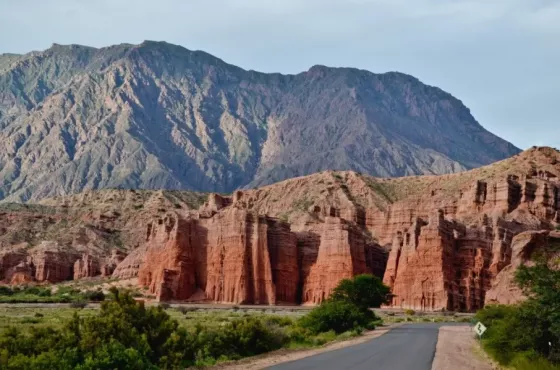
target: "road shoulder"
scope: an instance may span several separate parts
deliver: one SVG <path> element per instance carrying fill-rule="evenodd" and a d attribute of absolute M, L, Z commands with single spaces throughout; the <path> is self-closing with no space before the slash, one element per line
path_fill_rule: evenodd
<path fill-rule="evenodd" d="M 450 369 L 459 370 L 493 370 L 497 368 L 484 356 L 480 355 L 481 351 L 480 347 L 475 338 L 471 327 L 467 326 L 442 326 L 439 331 L 438 338 L 434 360 L 432 364 L 432 370 L 446 370 Z"/>

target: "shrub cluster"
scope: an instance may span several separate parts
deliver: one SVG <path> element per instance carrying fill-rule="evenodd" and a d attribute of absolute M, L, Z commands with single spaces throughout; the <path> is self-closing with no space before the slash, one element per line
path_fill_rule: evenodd
<path fill-rule="evenodd" d="M 234 359 L 258 354 L 280 348 L 290 342 L 286 328 L 293 324 L 292 320 L 278 317 L 263 318 L 259 317 L 250 317 L 238 318 L 215 329 L 206 328 L 199 326 L 189 332 L 169 316 L 161 306 L 147 308 L 140 302 L 136 302 L 129 292 L 122 293 L 113 288 L 112 299 L 104 301 L 98 314 L 94 316 L 80 317 L 76 315 L 62 329 L 32 327 L 27 334 L 15 328 L 7 329 L 0 337 L 0 369 L 131 369 L 184 368 L 188 366 L 210 364 L 222 359 Z"/>
<path fill-rule="evenodd" d="M 54 294 L 49 287 L 33 286 L 24 286 L 18 287 L 0 286 L 0 303 L 61 303 L 84 302 L 100 302 L 104 300 L 105 296 L 103 292 L 99 290 L 82 292 L 79 290 L 66 287 L 60 287 Z"/>
<path fill-rule="evenodd" d="M 372 330 L 380 320 L 369 308 L 378 307 L 382 304 L 387 302 L 390 297 L 390 289 L 382 283 L 380 279 L 372 275 L 364 274 L 356 276 L 352 279 L 343 279 L 334 290 L 330 298 L 301 319 L 299 325 L 304 328 L 315 334 L 333 331 L 338 334 L 349 331 L 360 331 L 364 328 Z"/>
<path fill-rule="evenodd" d="M 165 304 L 148 308 L 141 302 L 136 302 L 130 293 L 112 289 L 111 298 L 102 302 L 100 311 L 94 316 L 79 317 L 76 313 L 71 321 L 60 329 L 49 327 L 32 327 L 29 332 L 23 332 L 11 327 L 0 336 L 0 369 L 172 369 L 213 364 L 217 361 L 252 356 L 284 347 L 321 345 L 337 338 L 346 338 L 360 334 L 364 328 L 373 330 L 378 319 L 368 307 L 383 303 L 388 294 L 388 290 L 379 279 L 369 275 L 362 275 L 350 280 L 344 280 L 335 290 L 332 297 L 299 320 L 274 316 L 255 316 L 239 317 L 215 327 L 196 326 L 189 330 L 182 327 L 165 312 Z M 105 298 L 92 293 L 80 296 L 101 300 Z M 6 295 L 18 295 L 11 290 Z M 29 318 L 38 322 L 37 316 Z"/>
<path fill-rule="evenodd" d="M 530 299 L 518 305 L 510 306 L 501 305 L 489 306 L 478 312 L 476 318 L 489 328 L 483 337 L 483 346 L 500 364 L 512 367 L 516 369 L 560 369 L 560 270 L 541 260 L 533 267 L 521 267 L 516 274 L 516 281 Z"/>

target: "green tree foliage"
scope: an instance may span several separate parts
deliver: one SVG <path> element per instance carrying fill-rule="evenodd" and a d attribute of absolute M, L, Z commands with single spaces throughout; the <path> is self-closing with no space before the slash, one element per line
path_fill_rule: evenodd
<path fill-rule="evenodd" d="M 29 333 L 23 333 L 15 328 L 10 328 L 0 336 L 0 369 L 179 369 L 194 365 L 214 363 L 218 359 L 234 359 L 254 355 L 281 348 L 290 340 L 283 328 L 293 325 L 292 320 L 280 318 L 245 317 L 233 320 L 216 329 L 198 327 L 189 332 L 169 316 L 161 306 L 146 308 L 143 303 L 136 302 L 130 294 L 113 289 L 110 299 L 103 302 L 97 315 L 80 318 L 77 314 L 61 329 L 33 327 Z"/>
<path fill-rule="evenodd" d="M 111 368 L 127 369 L 174 368 L 193 362 L 193 353 L 186 332 L 160 308 L 147 308 L 142 304 L 137 303 L 128 293 L 122 295 L 115 288 L 112 300 L 103 302 L 99 314 L 92 317 L 80 318 L 76 315 L 61 331 L 50 328 L 34 328 L 30 334 L 24 334 L 15 329 L 10 329 L 0 338 L 1 366 L 8 369 L 88 369 Z"/>
<path fill-rule="evenodd" d="M 332 330 L 338 334 L 361 327 L 371 327 L 371 323 L 378 319 L 373 312 L 366 309 L 364 310 L 352 303 L 340 300 L 328 300 L 313 310 L 307 315 L 300 320 L 300 326 L 308 330 L 314 334 L 331 331 Z"/>
<path fill-rule="evenodd" d="M 372 275 L 365 274 L 358 275 L 351 279 L 345 279 L 340 282 L 328 299 L 300 320 L 300 326 L 315 334 L 333 331 L 336 333 L 340 333 L 361 328 L 375 329 L 375 323 L 379 320 L 370 309 L 372 307 L 378 307 L 382 304 L 387 302 L 390 297 L 390 289 L 382 283 L 380 279 Z"/>
<path fill-rule="evenodd" d="M 488 327 L 488 331 L 484 334 L 483 343 L 486 350 L 498 361 L 504 365 L 512 366 L 517 369 L 524 369 L 532 363 L 551 363 L 550 368 L 560 368 L 560 323 L 560 272 L 556 266 L 544 259 L 539 259 L 533 267 L 520 267 L 516 274 L 516 281 L 529 298 L 521 304 L 514 306 L 499 305 L 495 306 L 489 306 L 478 312 L 476 318 Z M 542 366 L 538 368 L 547 368 Z"/>
<path fill-rule="evenodd" d="M 332 300 L 349 302 L 357 306 L 362 309 L 375 308 L 379 307 L 383 304 L 387 303 L 390 298 L 390 288 L 383 284 L 383 282 L 378 277 L 368 274 L 361 274 L 363 275 L 358 275 L 351 279 L 345 279 L 340 282 L 331 295 L 330 299 Z"/>

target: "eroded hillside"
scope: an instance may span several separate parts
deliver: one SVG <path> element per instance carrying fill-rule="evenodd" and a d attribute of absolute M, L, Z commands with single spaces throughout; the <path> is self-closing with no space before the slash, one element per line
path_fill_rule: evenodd
<path fill-rule="evenodd" d="M 395 295 L 392 306 L 425 310 L 476 310 L 487 301 L 511 303 L 522 298 L 521 293 L 512 289 L 512 270 L 529 261 L 534 252 L 551 250 L 557 244 L 560 202 L 560 153 L 553 148 L 534 148 L 506 160 L 468 172 L 441 176 L 421 176 L 392 179 L 380 179 L 353 172 L 328 171 L 288 180 L 258 189 L 238 191 L 231 195 L 116 190 L 87 193 L 44 200 L 38 204 L 5 205 L 0 216 L 1 227 L 0 278 L 7 282 L 56 281 L 108 274 L 116 278 L 138 278 L 138 283 L 160 299 L 266 304 L 291 303 L 317 303 L 326 298 L 340 279 L 364 272 L 371 272 L 383 277 Z"/>

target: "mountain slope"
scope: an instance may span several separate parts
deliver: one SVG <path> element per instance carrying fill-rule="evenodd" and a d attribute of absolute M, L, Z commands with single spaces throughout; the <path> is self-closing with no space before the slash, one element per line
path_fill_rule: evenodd
<path fill-rule="evenodd" d="M 394 72 L 377 75 L 363 70 L 317 66 L 299 75 L 266 74 L 240 69 L 203 52 L 193 51 L 165 43 L 146 42 L 139 45 L 120 45 L 97 49 L 76 45 L 66 46 L 56 45 L 45 51 L 20 56 L 0 55 L 0 197 L 13 201 L 30 200 L 100 188 L 160 188 L 228 192 L 240 187 L 252 187 L 328 169 L 358 171 L 379 176 L 452 173 L 490 163 L 516 154 L 518 149 L 481 127 L 461 102 L 437 88 L 425 85 L 413 77 Z"/>

